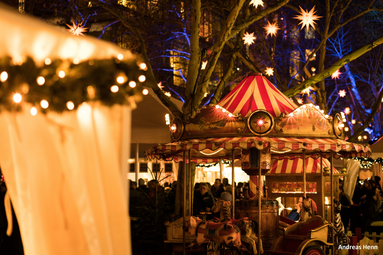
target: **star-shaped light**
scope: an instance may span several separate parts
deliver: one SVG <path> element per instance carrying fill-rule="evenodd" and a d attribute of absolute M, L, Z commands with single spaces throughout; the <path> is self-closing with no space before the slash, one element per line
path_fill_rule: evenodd
<path fill-rule="evenodd" d="M 169 92 L 164 92 L 165 95 L 169 97 L 171 97 L 171 93 Z"/>
<path fill-rule="evenodd" d="M 314 20 L 320 20 L 318 19 L 322 17 L 320 16 L 314 15 L 316 11 L 313 9 L 315 9 L 315 5 L 309 12 L 307 10 L 305 11 L 300 7 L 301 12 L 299 13 L 302 14 L 295 17 L 293 18 L 296 19 L 301 20 L 301 22 L 297 25 L 302 25 L 301 29 L 304 29 L 302 28 L 306 27 L 306 31 L 308 31 L 310 25 L 311 26 L 315 29 L 315 27 L 314 25 L 316 24 Z"/>
<path fill-rule="evenodd" d="M 157 84 L 160 89 L 162 90 L 164 87 L 162 84 L 162 81 Z"/>
<path fill-rule="evenodd" d="M 346 91 L 344 90 L 339 90 L 339 93 L 338 93 L 340 97 L 345 97 L 346 95 Z"/>
<path fill-rule="evenodd" d="M 344 113 L 347 115 L 351 113 L 351 111 L 350 107 L 347 107 L 344 109 Z M 353 122 L 353 124 L 354 124 L 354 123 Z"/>
<path fill-rule="evenodd" d="M 265 119 L 261 117 L 257 119 L 256 122 L 257 127 L 263 127 L 266 123 Z"/>
<path fill-rule="evenodd" d="M 265 29 L 267 34 L 266 35 L 266 36 L 270 35 L 272 36 L 276 36 L 277 30 L 279 30 L 279 28 L 276 23 L 276 22 L 272 24 L 268 21 L 268 25 L 263 28 Z"/>
<path fill-rule="evenodd" d="M 254 35 L 254 33 L 249 34 L 247 31 L 244 35 L 244 37 L 242 39 L 244 40 L 244 44 L 250 45 L 254 43 L 254 41 L 256 38 Z"/>
<path fill-rule="evenodd" d="M 340 73 L 338 69 L 337 71 L 336 71 L 331 75 L 332 79 L 339 79 L 340 74 L 342 74 L 341 71 Z"/>
<path fill-rule="evenodd" d="M 310 86 L 310 87 L 307 88 L 301 91 L 301 94 L 305 94 L 309 95 L 311 91 L 312 90 L 314 89 Z"/>
<path fill-rule="evenodd" d="M 77 35 L 82 35 L 82 36 L 84 35 L 83 32 L 86 32 L 88 28 L 86 28 L 82 27 L 82 22 L 78 25 L 74 24 L 76 23 L 72 21 L 73 26 L 71 26 L 67 24 L 65 24 L 69 27 L 68 31 L 73 34 L 79 36 Z"/>
<path fill-rule="evenodd" d="M 265 71 L 266 75 L 270 76 L 273 75 L 274 70 L 272 69 L 274 68 L 268 67 L 267 67 Z"/>
<path fill-rule="evenodd" d="M 299 104 L 303 104 L 303 100 L 300 98 L 298 98 L 297 101 Z"/>
<path fill-rule="evenodd" d="M 208 61 L 203 61 L 202 63 L 201 70 L 205 70 L 205 69 L 207 65 Z"/>
<path fill-rule="evenodd" d="M 253 5 L 256 9 L 258 6 L 259 5 L 264 6 L 263 1 L 261 0 L 251 0 L 250 5 Z"/>

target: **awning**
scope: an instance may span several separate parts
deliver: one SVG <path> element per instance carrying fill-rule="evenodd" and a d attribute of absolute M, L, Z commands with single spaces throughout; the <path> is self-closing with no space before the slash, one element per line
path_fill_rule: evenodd
<path fill-rule="evenodd" d="M 278 160 L 274 160 L 272 164 L 271 169 L 268 173 L 269 174 L 288 174 L 295 173 L 299 174 L 303 173 L 303 159 L 301 158 L 293 158 L 295 159 L 283 158 L 285 159 Z M 316 173 L 320 173 L 321 167 L 320 158 L 316 158 L 308 157 L 309 158 L 305 158 L 305 172 L 308 174 Z M 322 160 L 323 164 L 323 169 L 326 167 L 330 168 L 331 165 L 328 159 L 323 158 Z M 338 171 L 333 166 L 333 173 L 338 173 Z"/>
<path fill-rule="evenodd" d="M 254 111 L 260 109 L 267 110 L 273 117 L 277 117 L 281 115 L 281 113 L 288 114 L 298 107 L 272 84 L 267 79 L 267 78 L 261 75 L 252 74 L 247 77 L 241 82 L 217 104 L 233 114 L 240 114 L 245 117 L 249 116 Z"/>

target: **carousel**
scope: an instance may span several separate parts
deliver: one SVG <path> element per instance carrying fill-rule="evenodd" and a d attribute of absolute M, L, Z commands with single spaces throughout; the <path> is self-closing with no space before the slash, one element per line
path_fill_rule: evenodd
<path fill-rule="evenodd" d="M 309 224 L 300 228 L 308 229 L 303 237 L 296 237 L 295 250 L 290 253 L 306 254 L 311 250 L 311 254 L 323 254 L 323 248 L 332 244 L 334 235 L 318 237 L 317 228 L 323 232 L 324 226 L 330 226 L 321 218 L 319 222 L 316 217 L 325 217 L 325 198 L 327 197 L 329 210 L 328 221 L 333 222 L 334 205 L 331 198 L 335 198 L 338 187 L 334 177 L 340 175 L 333 166 L 333 158 L 364 157 L 370 153 L 370 147 L 346 141 L 347 135 L 344 130 L 345 124 L 344 115 L 338 113 L 329 117 L 320 108 L 309 103 L 298 107 L 263 76 L 259 74 L 250 74 L 217 104 L 204 107 L 187 123 L 175 116 L 170 126 L 171 143 L 157 145 L 146 152 L 149 160 L 161 159 L 182 162 L 183 180 L 183 187 L 191 187 L 192 179 L 186 180 L 187 172 L 191 173 L 191 162 L 209 164 L 222 161 L 240 162 L 241 167 L 250 177 L 250 190 L 256 195 L 249 200 L 236 201 L 232 195 L 232 219 L 246 218 L 257 223 L 259 236 L 258 247 L 263 247 L 264 253 L 279 254 L 285 250 L 283 242 L 292 242 L 279 235 L 278 228 L 279 217 L 278 213 L 279 205 L 276 197 L 312 197 L 318 206 L 317 213 L 321 216 L 314 216 L 315 220 L 308 219 Z M 184 202 L 183 219 L 191 215 L 191 197 L 189 192 L 189 206 Z M 185 244 L 192 237 L 185 232 L 177 237 L 183 238 L 184 253 L 186 248 Z M 232 163 L 232 183 L 235 184 L 234 163 Z M 284 234 L 296 233 L 292 230 L 285 229 Z M 183 191 L 184 201 L 187 201 L 185 190 Z M 257 189 L 264 186 L 263 179 L 266 179 L 265 188 Z M 235 194 L 233 184 L 231 193 Z M 312 235 L 311 240 L 308 236 L 308 232 Z"/>

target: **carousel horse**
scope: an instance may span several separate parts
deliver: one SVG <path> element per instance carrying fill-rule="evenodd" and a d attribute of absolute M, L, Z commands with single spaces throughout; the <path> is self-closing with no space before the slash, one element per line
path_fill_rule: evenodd
<path fill-rule="evenodd" d="M 348 245 L 349 243 L 349 237 L 345 234 L 343 222 L 342 222 L 340 213 L 341 209 L 341 203 L 335 199 L 334 200 L 334 211 L 335 217 L 333 226 L 335 231 L 334 240 L 334 247 L 338 247 L 340 245 Z"/>
<path fill-rule="evenodd" d="M 299 221 L 305 221 L 310 218 L 314 215 L 314 211 L 311 199 L 308 197 L 306 198 L 302 197 L 302 204 L 300 214 Z"/>
<path fill-rule="evenodd" d="M 188 246 L 188 249 L 192 248 L 196 248 L 206 241 L 212 240 L 218 244 L 222 243 L 228 247 L 235 250 L 241 254 L 246 254 L 250 255 L 245 246 L 241 242 L 241 235 L 239 228 L 234 224 L 230 221 L 226 222 L 222 222 L 216 223 L 207 221 L 203 221 L 197 217 L 196 219 L 193 217 L 189 217 L 189 219 L 185 222 L 186 230 L 190 235 L 197 235 L 196 239 Z"/>
<path fill-rule="evenodd" d="M 258 253 L 257 246 L 258 242 L 258 238 L 256 234 L 258 230 L 258 224 L 254 221 L 253 221 L 246 219 L 241 219 L 236 223 L 239 228 L 241 231 L 241 241 L 247 243 L 252 247 L 253 255 L 257 255 Z M 260 244 L 259 254 L 263 254 L 264 250 L 263 252 L 262 240 Z"/>
<path fill-rule="evenodd" d="M 232 211 L 231 213 L 232 205 L 232 195 L 228 192 L 223 192 L 219 198 L 211 209 L 212 212 L 215 213 L 220 212 L 220 220 L 224 222 L 230 221 L 232 217 Z"/>

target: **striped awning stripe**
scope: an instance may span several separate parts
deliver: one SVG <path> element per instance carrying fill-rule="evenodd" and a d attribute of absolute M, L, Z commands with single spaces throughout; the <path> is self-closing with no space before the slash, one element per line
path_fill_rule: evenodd
<path fill-rule="evenodd" d="M 281 115 L 281 113 L 288 114 L 298 107 L 287 97 L 281 92 L 263 76 L 259 75 L 250 75 L 241 82 L 217 104 L 235 115 L 239 113 L 243 116 L 249 116 L 254 111 L 260 109 L 267 110 L 273 117 L 277 117 Z"/>
<path fill-rule="evenodd" d="M 295 173 L 299 174 L 303 173 L 303 160 L 302 158 L 298 158 L 290 159 L 286 158 L 281 160 L 276 160 L 272 163 L 271 170 L 267 173 L 276 174 L 288 174 Z M 307 157 L 309 158 L 305 158 L 305 172 L 309 174 L 312 173 L 320 173 L 321 167 L 320 158 L 315 159 L 311 157 Z M 324 158 L 322 159 L 323 163 L 323 168 L 331 166 L 329 160 L 328 160 Z M 338 172 L 333 166 L 333 173 L 338 173 Z"/>

